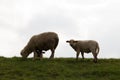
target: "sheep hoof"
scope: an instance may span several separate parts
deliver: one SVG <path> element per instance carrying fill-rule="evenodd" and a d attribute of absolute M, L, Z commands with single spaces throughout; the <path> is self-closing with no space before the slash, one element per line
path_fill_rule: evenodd
<path fill-rule="evenodd" d="M 78 59 L 75 60 L 78 61 Z"/>
<path fill-rule="evenodd" d="M 97 63 L 97 61 L 95 60 L 92 61 L 95 63 Z"/>

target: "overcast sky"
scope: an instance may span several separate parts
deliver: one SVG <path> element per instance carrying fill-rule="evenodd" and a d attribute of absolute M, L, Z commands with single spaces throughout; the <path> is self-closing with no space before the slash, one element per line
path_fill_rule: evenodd
<path fill-rule="evenodd" d="M 120 39 L 120 0 L 0 0 L 0 56 L 8 57 L 19 56 L 20 56 L 20 52 L 24 47 L 32 36 L 43 32 L 52 31 L 58 33 L 60 40 L 59 44 L 56 50 L 55 57 L 74 57 L 76 56 L 75 52 L 66 42 L 66 40 L 72 39 L 83 40 L 90 39 L 98 41 L 100 45 L 100 52 L 98 56 L 100 58 L 120 58 L 120 47 L 119 43 Z M 88 57 L 93 58 L 92 54 L 85 54 L 85 57 Z M 44 56 L 47 57 L 51 54 L 49 50 Z"/>

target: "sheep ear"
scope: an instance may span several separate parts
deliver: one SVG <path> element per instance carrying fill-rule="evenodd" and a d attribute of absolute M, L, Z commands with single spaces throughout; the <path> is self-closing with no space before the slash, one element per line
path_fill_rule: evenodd
<path fill-rule="evenodd" d="M 68 43 L 71 42 L 67 40 L 66 42 Z"/>

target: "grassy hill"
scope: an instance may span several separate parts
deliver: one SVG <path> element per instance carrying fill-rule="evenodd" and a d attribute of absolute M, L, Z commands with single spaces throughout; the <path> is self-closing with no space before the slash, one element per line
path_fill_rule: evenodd
<path fill-rule="evenodd" d="M 86 60 L 79 59 L 79 61 L 75 61 L 75 59 L 73 58 L 56 58 L 52 60 L 46 59 L 46 58 L 42 60 L 36 60 L 34 61 L 30 58 L 26 60 L 25 61 L 20 58 L 15 57 L 13 58 L 8 58 L 0 57 L 0 80 L 120 80 L 120 59 L 101 59 L 97 62 L 99 63 L 94 63 L 93 64 L 92 59 L 84 59 Z"/>

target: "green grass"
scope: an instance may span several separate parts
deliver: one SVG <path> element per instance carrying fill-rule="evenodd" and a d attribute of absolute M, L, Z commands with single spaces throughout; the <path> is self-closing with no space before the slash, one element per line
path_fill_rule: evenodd
<path fill-rule="evenodd" d="M 99 59 L 98 63 L 94 63 L 93 64 L 92 59 L 84 59 L 86 60 L 79 59 L 79 61 L 75 61 L 75 59 L 73 58 L 56 58 L 52 60 L 46 59 L 47 58 L 40 60 L 36 60 L 34 61 L 30 58 L 26 60 L 22 60 L 22 58 L 12 57 L 14 58 L 8 58 L 0 57 L 0 80 L 120 80 L 120 59 Z"/>

